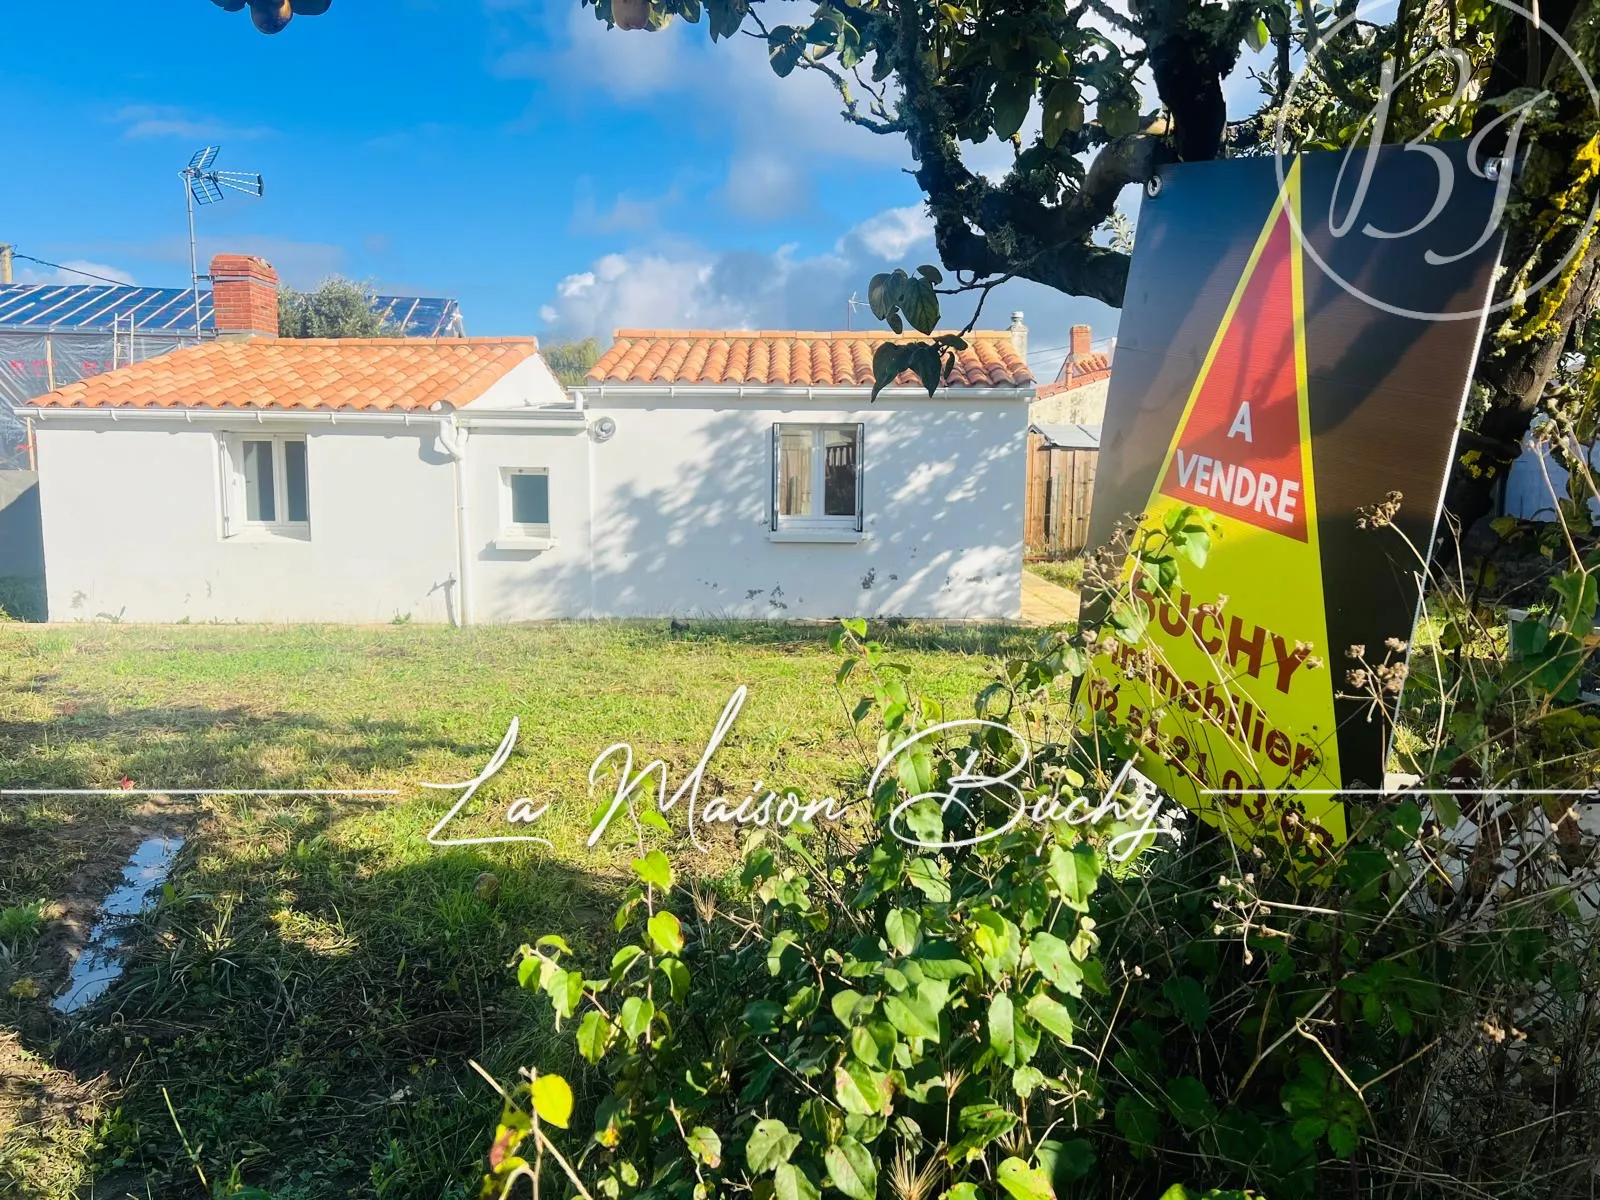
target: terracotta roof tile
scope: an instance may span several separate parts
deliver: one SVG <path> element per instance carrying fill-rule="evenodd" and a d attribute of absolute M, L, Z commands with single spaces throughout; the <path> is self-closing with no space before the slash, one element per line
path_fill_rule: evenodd
<path fill-rule="evenodd" d="M 879 344 L 895 340 L 877 332 L 826 332 L 618 329 L 611 346 L 587 375 L 590 383 L 658 383 L 662 384 L 868 386 L 873 382 L 872 357 Z M 979 331 L 966 335 L 969 348 L 959 353 L 945 386 L 953 388 L 1019 387 L 1035 382 L 1007 331 Z M 899 386 L 916 386 L 916 377 L 908 371 L 895 380 Z"/>
<path fill-rule="evenodd" d="M 397 411 L 425 410 L 440 400 L 459 407 L 475 399 L 513 368 L 538 352 L 533 338 L 411 339 L 254 339 L 239 341 L 214 341 L 172 352 L 57 389 L 32 401 L 35 406 L 57 408 L 154 407 L 322 409 Z"/>

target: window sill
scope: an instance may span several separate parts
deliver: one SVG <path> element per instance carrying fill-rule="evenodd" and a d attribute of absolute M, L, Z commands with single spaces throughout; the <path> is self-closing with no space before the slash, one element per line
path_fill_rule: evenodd
<path fill-rule="evenodd" d="M 311 539 L 309 525 L 286 525 L 284 526 L 246 526 L 224 536 L 223 541 L 233 543 L 308 543 Z"/>
<path fill-rule="evenodd" d="M 557 544 L 555 539 L 547 536 L 541 537 L 504 533 L 497 536 L 491 544 L 495 550 L 506 551 L 542 552 L 554 548 Z"/>
<path fill-rule="evenodd" d="M 862 542 L 865 538 L 865 534 L 852 528 L 831 529 L 827 528 L 781 528 L 768 531 L 768 540 L 775 543 L 819 543 L 854 544 Z"/>

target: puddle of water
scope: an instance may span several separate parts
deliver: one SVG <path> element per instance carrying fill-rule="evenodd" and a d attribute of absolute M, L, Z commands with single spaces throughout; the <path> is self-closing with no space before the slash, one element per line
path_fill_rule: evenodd
<path fill-rule="evenodd" d="M 149 896 L 164 883 L 183 844 L 183 838 L 159 836 L 144 840 L 134 852 L 125 868 L 119 885 L 102 904 L 100 917 L 91 932 L 89 941 L 75 962 L 67 987 L 51 1001 L 54 1009 L 65 1014 L 76 1012 L 101 996 L 121 974 L 125 965 L 121 953 L 131 917 L 140 912 Z"/>

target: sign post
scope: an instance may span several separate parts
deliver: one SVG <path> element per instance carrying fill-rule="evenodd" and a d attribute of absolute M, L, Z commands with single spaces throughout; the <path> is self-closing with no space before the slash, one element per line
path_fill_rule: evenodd
<path fill-rule="evenodd" d="M 1411 231 L 1401 238 L 1351 237 L 1338 153 L 1305 155 L 1288 164 L 1280 185 L 1271 160 L 1241 160 L 1168 168 L 1143 205 L 1104 426 L 1090 541 L 1108 545 L 1118 525 L 1155 532 L 1186 506 L 1208 511 L 1215 536 L 1202 566 L 1183 565 L 1177 582 L 1166 588 L 1131 555 L 1121 577 L 1143 632 L 1134 643 L 1102 640 L 1085 694 L 1091 711 L 1140 737 L 1143 773 L 1208 821 L 1247 841 L 1266 832 L 1320 861 L 1347 836 L 1343 791 L 1382 785 L 1387 746 L 1382 708 L 1346 682 L 1353 650 L 1409 642 L 1499 249 L 1500 235 L 1480 236 L 1493 210 L 1493 181 L 1455 186 L 1431 224 L 1425 220 L 1434 199 L 1400 146 L 1378 152 L 1364 200 L 1368 229 Z M 1427 274 L 1428 248 L 1481 243 Z M 1380 530 L 1360 515 L 1389 506 Z M 1473 306 L 1477 320 L 1438 318 Z M 1447 145 L 1440 151 L 1460 160 L 1467 148 Z"/>

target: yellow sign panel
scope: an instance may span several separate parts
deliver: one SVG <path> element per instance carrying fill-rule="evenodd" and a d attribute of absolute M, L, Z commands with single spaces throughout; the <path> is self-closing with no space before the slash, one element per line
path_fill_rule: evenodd
<path fill-rule="evenodd" d="M 1168 515 L 1189 505 L 1214 515 L 1218 531 L 1203 567 L 1183 564 L 1177 585 L 1163 590 L 1131 555 L 1125 578 L 1146 625 L 1142 640 L 1096 657 L 1087 692 L 1090 708 L 1129 728 L 1148 747 L 1140 770 L 1203 818 L 1247 840 L 1265 830 L 1318 860 L 1347 836 L 1343 808 L 1336 796 L 1304 793 L 1339 788 L 1341 780 L 1320 556 L 1306 371 L 1302 258 L 1297 235 L 1300 176 L 1296 165 L 1259 236 L 1201 366 L 1145 510 L 1140 530 L 1160 531 Z"/>

